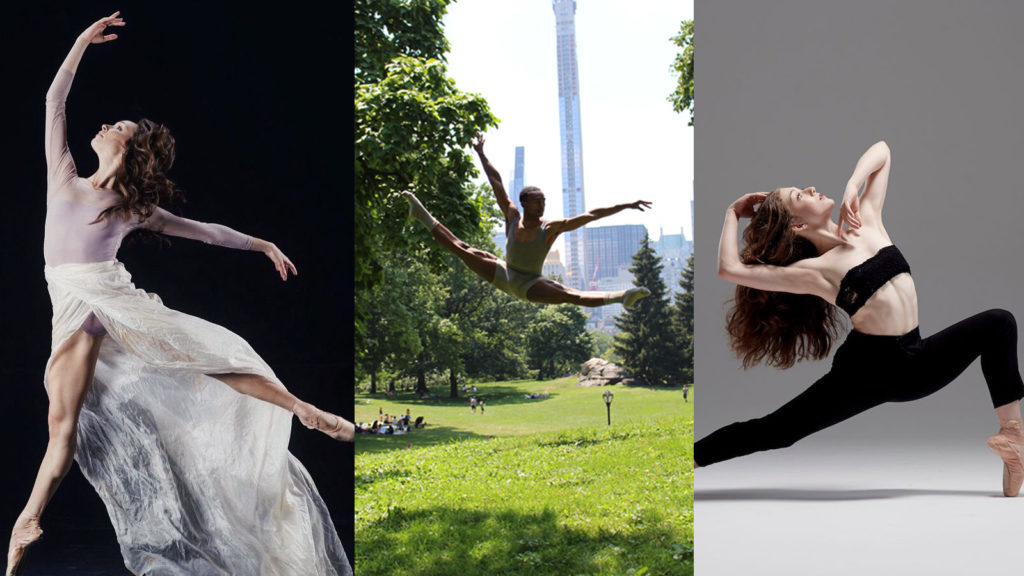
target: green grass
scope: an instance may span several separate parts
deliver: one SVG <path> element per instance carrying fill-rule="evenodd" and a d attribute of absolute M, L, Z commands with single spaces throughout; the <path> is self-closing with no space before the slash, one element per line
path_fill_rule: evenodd
<path fill-rule="evenodd" d="M 683 575 L 693 573 L 692 472 L 692 403 L 683 404 L 681 390 L 613 387 L 612 426 L 607 426 L 601 388 L 575 388 L 573 378 L 550 382 L 507 382 L 477 385 L 488 404 L 486 415 L 472 414 L 462 400 L 401 398 L 383 401 L 363 395 L 357 399 L 356 419 L 373 420 L 380 406 L 392 414 L 411 408 L 413 415 L 425 415 L 430 426 L 399 437 L 357 436 L 356 482 L 356 571 L 361 576 L 401 574 L 414 576 L 491 575 Z M 548 389 L 551 395 L 547 400 L 523 400 L 523 393 Z"/>
<path fill-rule="evenodd" d="M 453 440 L 522 435 L 573 429 L 590 426 L 606 425 L 606 408 L 602 397 L 605 387 L 577 387 L 575 377 L 548 381 L 521 381 L 486 383 L 477 383 L 478 391 L 475 395 L 486 400 L 486 413 L 472 413 L 468 403 L 468 393 L 457 399 L 448 399 L 448 388 L 435 387 L 438 397 L 422 401 L 409 392 L 390 398 L 382 394 L 370 395 L 365 393 L 356 395 L 355 417 L 357 421 L 370 422 L 378 418 L 380 407 L 387 414 L 403 414 L 410 408 L 413 421 L 418 416 L 424 416 L 427 428 L 414 430 L 410 434 L 395 436 L 357 435 L 356 453 L 360 454 L 406 447 L 411 442 L 416 447 L 443 444 Z M 692 403 L 684 404 L 681 389 L 612 386 L 608 388 L 614 395 L 611 411 L 613 425 L 669 419 L 684 415 L 692 419 Z M 525 400 L 523 395 L 534 392 L 549 392 L 548 399 Z"/>

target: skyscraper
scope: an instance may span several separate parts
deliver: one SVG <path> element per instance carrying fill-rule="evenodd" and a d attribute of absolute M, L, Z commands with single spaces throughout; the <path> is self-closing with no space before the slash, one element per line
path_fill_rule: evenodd
<path fill-rule="evenodd" d="M 511 188 L 507 192 L 513 199 L 513 201 L 521 214 L 522 208 L 519 198 L 519 194 L 525 185 L 524 182 L 525 171 L 524 162 L 524 146 L 517 146 L 515 149 L 515 156 L 514 169 Z"/>
<path fill-rule="evenodd" d="M 640 249 L 647 228 L 641 224 L 628 224 L 597 227 L 588 227 L 584 229 L 584 253 L 588 268 L 585 275 L 588 282 L 588 289 L 597 290 L 597 281 L 606 278 L 619 276 L 622 270 L 631 267 L 633 255 Z"/>
<path fill-rule="evenodd" d="M 570 218 L 585 212 L 582 160 L 582 147 L 575 31 L 575 0 L 552 0 L 556 20 L 561 152 L 563 207 L 563 217 Z M 565 234 L 567 276 L 565 280 L 567 285 L 583 290 L 586 284 L 583 248 L 583 230 L 576 230 Z"/>

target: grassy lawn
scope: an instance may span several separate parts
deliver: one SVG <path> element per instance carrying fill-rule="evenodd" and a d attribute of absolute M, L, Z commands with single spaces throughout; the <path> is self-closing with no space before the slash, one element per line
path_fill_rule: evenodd
<path fill-rule="evenodd" d="M 474 394 L 485 399 L 486 413 L 472 413 L 468 403 L 469 393 L 462 393 L 459 399 L 449 399 L 447 388 L 435 387 L 436 398 L 422 400 L 409 393 L 401 393 L 391 399 L 383 394 L 371 395 L 363 393 L 356 394 L 355 421 L 371 422 L 377 418 L 380 407 L 388 414 L 405 414 L 406 408 L 411 410 L 412 419 L 422 415 L 427 423 L 427 428 L 414 430 L 410 434 L 395 436 L 358 435 L 356 441 L 356 454 L 360 454 L 406 447 L 408 443 L 421 447 L 446 443 L 450 440 L 522 435 L 592 426 L 606 425 L 606 408 L 602 397 L 605 387 L 577 387 L 575 377 L 540 382 L 528 380 L 477 384 L 478 392 Z M 612 386 L 608 388 L 614 395 L 611 411 L 614 426 L 635 422 L 653 422 L 685 416 L 692 420 L 692 403 L 684 404 L 681 389 Z M 548 392 L 549 398 L 525 400 L 525 393 Z"/>
<path fill-rule="evenodd" d="M 373 420 L 382 406 L 385 412 L 425 415 L 429 427 L 398 437 L 357 436 L 356 481 L 356 572 L 361 576 L 404 574 L 416 576 L 487 575 L 692 575 L 693 550 L 692 509 L 692 403 L 683 404 L 681 390 L 613 387 L 612 426 L 607 426 L 601 388 L 576 388 L 574 378 L 545 382 L 526 381 L 477 384 L 479 392 L 487 401 L 486 414 L 472 414 L 465 400 L 357 397 L 356 420 Z M 524 400 L 524 393 L 547 390 L 547 400 Z"/>

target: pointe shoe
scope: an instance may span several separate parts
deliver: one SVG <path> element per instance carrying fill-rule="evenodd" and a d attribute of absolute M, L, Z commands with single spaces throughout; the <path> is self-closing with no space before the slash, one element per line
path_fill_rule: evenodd
<path fill-rule="evenodd" d="M 43 532 L 40 527 L 38 516 L 23 515 L 19 516 L 12 531 L 7 558 L 7 565 L 6 576 L 15 576 L 30 546 L 42 538 Z"/>
<path fill-rule="evenodd" d="M 651 294 L 650 290 L 644 287 L 635 287 L 627 290 L 623 297 L 623 304 L 624 308 L 629 309 L 640 299 L 648 296 Z"/>
<path fill-rule="evenodd" d="M 317 408 L 311 404 L 303 402 L 297 402 L 294 406 L 292 411 L 298 417 L 300 421 L 306 428 L 318 430 L 339 441 L 353 441 L 353 434 L 349 433 L 345 428 L 345 419 Z"/>
<path fill-rule="evenodd" d="M 1014 497 L 1018 495 L 1024 482 L 1024 434 L 1021 422 L 1017 420 L 1007 421 L 1002 427 L 997 434 L 989 438 L 987 442 L 989 449 L 999 456 L 1004 461 L 1003 476 L 1003 496 Z"/>

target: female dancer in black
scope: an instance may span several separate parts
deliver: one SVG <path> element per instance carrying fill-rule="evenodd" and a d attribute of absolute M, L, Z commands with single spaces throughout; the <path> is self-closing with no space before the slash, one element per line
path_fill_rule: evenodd
<path fill-rule="evenodd" d="M 1004 461 L 1003 494 L 1016 497 L 1024 480 L 1024 436 L 1021 429 L 1020 401 L 1024 388 L 1018 368 L 1015 318 L 1005 310 L 988 310 L 923 339 L 919 334 L 916 292 L 910 269 L 883 226 L 882 215 L 890 169 L 890 150 L 882 141 L 865 151 L 847 184 L 837 223 L 830 219 L 834 201 L 813 189 L 784 188 L 768 193 L 753 193 L 741 197 L 728 208 L 719 246 L 719 276 L 738 284 L 727 327 L 733 347 L 746 367 L 762 362 L 784 368 L 803 358 L 822 358 L 828 355 L 839 326 L 832 304 L 849 313 L 853 329 L 836 352 L 831 370 L 801 394 L 768 416 L 723 427 L 695 443 L 694 460 L 699 467 L 759 451 L 787 447 L 807 436 L 885 402 L 918 400 L 946 386 L 978 356 L 1001 429 L 987 443 Z M 752 219 L 744 233 L 745 247 L 741 254 L 737 241 L 738 218 Z"/>

